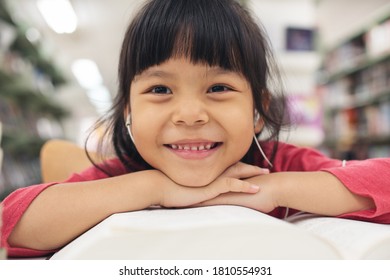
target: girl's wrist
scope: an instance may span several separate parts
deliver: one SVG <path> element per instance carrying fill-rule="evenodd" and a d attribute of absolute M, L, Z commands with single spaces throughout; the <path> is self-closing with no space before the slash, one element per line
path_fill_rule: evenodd
<path fill-rule="evenodd" d="M 161 199 L 163 196 L 164 191 L 165 187 L 165 183 L 164 185 L 165 180 L 161 177 L 165 175 L 160 172 L 161 171 L 155 170 L 150 170 L 150 175 L 148 173 L 147 176 L 150 176 L 150 182 L 146 188 L 148 188 L 150 201 L 149 206 L 152 206 L 161 205 Z"/>
<path fill-rule="evenodd" d="M 163 182 L 158 174 L 158 171 L 154 170 L 146 170 L 144 171 L 135 172 L 116 177 L 110 178 L 110 180 L 114 180 L 118 188 L 116 189 L 109 188 L 112 192 L 106 196 L 112 197 L 111 203 L 107 203 L 110 207 L 109 212 L 113 213 L 133 211 L 145 209 L 151 206 L 158 205 Z"/>
<path fill-rule="evenodd" d="M 146 170 L 144 175 L 146 179 L 146 181 L 144 186 L 145 194 L 146 199 L 147 197 L 147 202 L 148 206 L 153 206 L 160 205 L 161 201 L 161 197 L 163 196 L 166 178 L 164 178 L 165 175 L 161 172 L 157 170 Z"/>
<path fill-rule="evenodd" d="M 148 198 L 149 206 L 164 205 L 164 201 L 167 195 L 171 190 L 173 186 L 178 185 L 174 182 L 162 172 L 158 170 L 149 170 L 147 171 L 143 171 L 148 173 L 148 174 L 143 175 L 148 178 L 146 183 L 144 187 L 148 190 L 146 195 Z"/>
<path fill-rule="evenodd" d="M 293 178 L 293 174 L 288 172 L 280 172 L 271 174 L 272 178 L 272 184 L 270 189 L 271 193 L 272 200 L 276 207 L 290 207 L 290 203 L 291 199 L 294 194 L 294 185 L 297 180 Z"/>

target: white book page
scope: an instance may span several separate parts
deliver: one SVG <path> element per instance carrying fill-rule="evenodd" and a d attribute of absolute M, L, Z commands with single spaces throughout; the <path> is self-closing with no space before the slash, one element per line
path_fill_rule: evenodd
<path fill-rule="evenodd" d="M 306 231 L 288 223 L 251 209 L 235 206 L 212 206 L 206 207 L 183 209 L 157 209 L 115 214 L 82 235 L 53 256 L 52 259 L 210 259 L 337 259 L 342 258 L 332 246 Z"/>
<path fill-rule="evenodd" d="M 329 217 L 321 217 L 311 214 L 298 214 L 300 215 L 289 217 L 287 220 L 296 225 L 320 236 L 325 239 L 326 239 L 337 247 L 345 259 L 390 259 L 390 225 L 378 224 L 353 220 Z"/>
<path fill-rule="evenodd" d="M 270 216 L 248 208 L 236 206 L 212 206 L 210 207 L 202 207 L 182 209 L 171 209 L 157 208 L 148 210 L 136 211 L 129 213 L 125 218 L 125 215 L 114 215 L 111 220 L 110 227 L 116 230 L 131 230 L 138 229 L 151 230 L 155 229 L 162 230 L 173 230 L 188 229 L 200 227 L 207 227 L 219 225 L 259 224 L 260 223 L 264 225 L 270 224 L 273 225 L 277 224 L 282 226 L 286 224 L 284 221 L 276 219 Z"/>

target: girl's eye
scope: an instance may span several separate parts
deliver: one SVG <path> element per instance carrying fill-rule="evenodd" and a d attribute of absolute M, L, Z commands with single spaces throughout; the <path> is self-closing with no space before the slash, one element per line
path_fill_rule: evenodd
<path fill-rule="evenodd" d="M 161 94 L 170 94 L 173 92 L 170 89 L 164 86 L 155 86 L 157 87 L 153 87 L 151 90 L 152 93 Z"/>
<path fill-rule="evenodd" d="M 223 92 L 232 90 L 228 87 L 223 85 L 215 85 L 211 87 L 208 91 L 208 93 L 219 92 Z"/>

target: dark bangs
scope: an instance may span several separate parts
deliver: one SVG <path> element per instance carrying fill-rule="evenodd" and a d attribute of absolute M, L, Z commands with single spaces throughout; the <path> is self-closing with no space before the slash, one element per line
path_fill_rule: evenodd
<path fill-rule="evenodd" d="M 256 63 L 260 68 L 265 59 L 261 39 L 256 41 L 261 45 L 253 46 L 253 29 L 248 32 L 248 25 L 252 22 L 248 13 L 234 1 L 185 0 L 167 1 L 150 1 L 137 16 L 127 31 L 127 42 L 124 42 L 120 62 L 127 64 L 120 67 L 120 71 L 129 71 L 125 73 L 119 73 L 121 89 L 124 94 L 129 92 L 130 84 L 134 77 L 149 67 L 160 64 L 172 57 L 185 57 L 194 63 L 205 63 L 211 66 L 218 66 L 222 68 L 239 72 L 248 78 L 248 72 L 255 70 L 249 65 Z M 257 77 L 264 75 L 265 69 L 256 69 Z"/>

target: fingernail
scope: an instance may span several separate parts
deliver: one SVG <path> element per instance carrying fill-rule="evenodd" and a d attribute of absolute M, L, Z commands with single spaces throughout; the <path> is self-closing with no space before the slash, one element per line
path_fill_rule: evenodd
<path fill-rule="evenodd" d="M 262 173 L 266 174 L 270 173 L 270 170 L 266 168 L 261 168 L 259 167 L 262 172 Z"/>
<path fill-rule="evenodd" d="M 258 185 L 251 185 L 250 187 L 251 191 L 256 192 L 258 192 L 260 188 Z"/>

